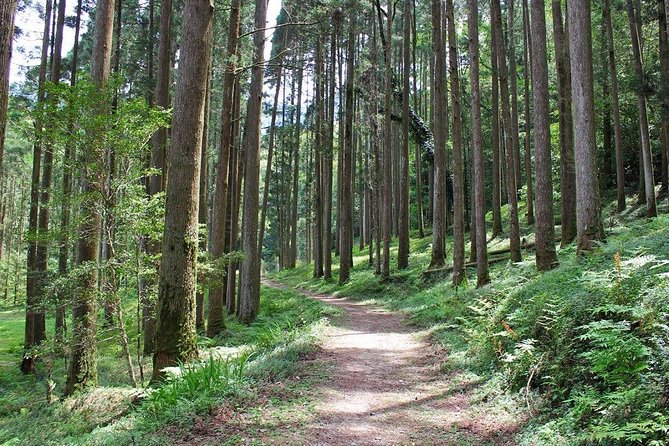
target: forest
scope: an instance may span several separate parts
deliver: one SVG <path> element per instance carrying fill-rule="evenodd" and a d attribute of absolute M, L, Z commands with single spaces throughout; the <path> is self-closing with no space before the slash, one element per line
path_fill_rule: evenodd
<path fill-rule="evenodd" d="M 669 0 L 268 0 L 0 0 L 0 445 L 455 445 L 669 446 Z"/>

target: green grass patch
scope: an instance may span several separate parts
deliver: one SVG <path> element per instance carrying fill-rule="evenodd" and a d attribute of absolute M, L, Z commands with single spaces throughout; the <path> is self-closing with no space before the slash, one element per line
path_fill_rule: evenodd
<path fill-rule="evenodd" d="M 136 444 L 169 444 L 169 437 L 189 428 L 195 419 L 216 405 L 237 401 L 239 405 L 252 399 L 257 387 L 267 382 L 283 379 L 293 373 L 299 358 L 317 346 L 323 328 L 330 318 L 340 314 L 337 310 L 288 290 L 278 290 L 262 287 L 260 317 L 248 327 L 229 319 L 226 333 L 214 339 L 201 338 L 202 362 L 180 367 L 175 376 L 147 396 L 125 384 L 125 364 L 112 339 L 101 339 L 100 381 L 103 387 L 85 394 L 48 404 L 44 400 L 44 383 L 36 376 L 24 376 L 18 370 L 23 332 L 23 312 L 1 313 L 3 325 L 7 333 L 2 339 L 12 338 L 13 343 L 6 347 L 3 340 L 1 355 L 0 381 L 3 412 L 0 416 L 0 445 L 47 445 L 78 444 L 103 445 Z M 170 426 L 169 435 L 165 433 L 165 426 Z M 114 373 L 122 375 L 113 379 Z M 131 330 L 131 337 L 137 334 Z"/>

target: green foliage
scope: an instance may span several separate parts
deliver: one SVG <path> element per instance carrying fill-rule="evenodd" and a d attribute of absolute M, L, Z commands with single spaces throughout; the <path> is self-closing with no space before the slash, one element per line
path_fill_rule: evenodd
<path fill-rule="evenodd" d="M 624 214 L 610 232 L 607 243 L 591 256 L 578 257 L 571 245 L 559 251 L 560 267 L 542 274 L 536 273 L 532 252 L 523 252 L 525 261 L 515 265 L 499 264 L 491 267 L 492 284 L 482 289 L 472 288 L 474 270 L 468 271 L 469 281 L 457 289 L 443 279 L 421 280 L 422 273 L 429 263 L 429 238 L 412 241 L 410 270 L 392 274 L 390 280 L 381 282 L 367 263 L 366 252 L 355 252 L 355 265 L 350 282 L 340 287 L 333 281 L 314 280 L 308 267 L 279 272 L 273 276 L 285 283 L 352 298 L 378 301 L 393 309 L 407 312 L 412 323 L 429 329 L 435 339 L 450 352 L 443 371 L 467 369 L 488 381 L 486 398 L 499 398 L 506 393 L 520 396 L 533 419 L 517 437 L 518 443 L 525 445 L 589 445 L 618 446 L 638 444 L 667 445 L 669 386 L 669 268 L 665 255 L 669 252 L 668 217 L 663 216 L 651 221 L 629 220 Z M 488 249 L 504 248 L 499 241 L 493 240 Z M 524 227 L 524 237 L 532 238 L 531 228 Z"/>

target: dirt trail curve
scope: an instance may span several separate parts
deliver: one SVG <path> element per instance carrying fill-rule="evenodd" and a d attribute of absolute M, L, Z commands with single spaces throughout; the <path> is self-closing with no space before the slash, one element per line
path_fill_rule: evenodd
<path fill-rule="evenodd" d="M 314 395 L 315 404 L 303 410 L 308 412 L 301 423 L 285 426 L 281 435 L 253 437 L 244 434 L 241 444 L 266 444 L 328 446 L 406 445 L 513 445 L 513 433 L 517 428 L 517 421 L 501 407 L 493 408 L 472 403 L 472 391 L 480 384 L 464 378 L 456 373 L 446 374 L 440 370 L 440 365 L 445 359 L 445 354 L 427 341 L 427 334 L 407 326 L 405 317 L 368 304 L 354 302 L 338 297 L 302 292 L 307 295 L 343 310 L 345 314 L 337 324 L 327 329 L 322 347 L 313 360 L 317 367 L 327 368 L 332 373 L 308 392 Z M 264 280 L 264 285 L 277 288 L 286 288 L 280 284 Z M 272 425 L 281 424 L 281 420 L 273 420 Z"/>

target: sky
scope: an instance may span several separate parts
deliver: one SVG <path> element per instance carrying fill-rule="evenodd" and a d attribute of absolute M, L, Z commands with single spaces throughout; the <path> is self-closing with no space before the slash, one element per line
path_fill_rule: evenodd
<path fill-rule="evenodd" d="M 43 19 L 35 8 L 26 8 L 17 13 L 16 26 L 22 30 L 22 34 L 14 43 L 14 48 L 11 61 L 10 76 L 10 83 L 21 82 L 24 78 L 24 74 L 28 68 L 38 65 L 40 61 L 40 54 L 43 31 Z M 281 0 L 269 0 L 268 7 L 268 19 L 267 26 L 271 28 L 276 24 L 276 20 L 281 8 Z M 63 54 L 69 53 L 74 45 L 74 29 L 65 27 L 63 41 Z M 268 59 L 271 52 L 271 36 L 275 30 L 269 29 L 266 34 L 268 40 L 265 49 L 265 58 Z M 67 5 L 67 16 L 75 16 L 76 1 L 70 0 Z M 84 13 L 82 17 L 82 24 L 81 35 L 85 32 L 88 16 Z"/>

